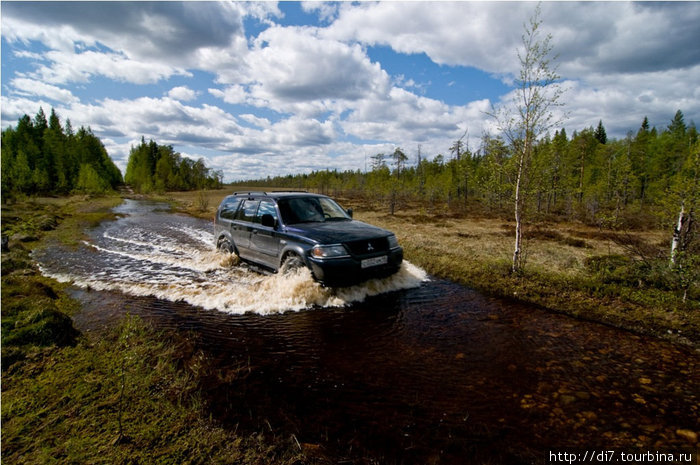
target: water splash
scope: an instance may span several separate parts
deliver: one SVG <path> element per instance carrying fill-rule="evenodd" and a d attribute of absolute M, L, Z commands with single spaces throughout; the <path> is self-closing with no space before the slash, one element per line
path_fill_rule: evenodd
<path fill-rule="evenodd" d="M 392 291 L 417 287 L 427 279 L 425 271 L 406 261 L 398 273 L 388 278 L 373 280 L 352 287 L 332 289 L 323 287 L 313 280 L 308 269 L 300 269 L 293 273 L 264 275 L 238 263 L 237 257 L 214 250 L 210 223 L 192 218 L 150 211 L 143 214 L 132 214 L 107 224 L 92 233 L 92 237 L 84 242 L 85 247 L 74 250 L 58 248 L 47 249 L 37 255 L 42 273 L 63 282 L 69 282 L 81 288 L 116 291 L 135 296 L 150 296 L 169 301 L 183 301 L 202 308 L 237 314 L 249 312 L 268 314 L 322 307 L 339 307 L 362 301 L 368 297 Z"/>

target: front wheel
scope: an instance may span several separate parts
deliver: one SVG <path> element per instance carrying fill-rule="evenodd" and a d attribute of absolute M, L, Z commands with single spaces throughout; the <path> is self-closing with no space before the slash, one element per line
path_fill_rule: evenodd
<path fill-rule="evenodd" d="M 222 239 L 218 244 L 217 246 L 218 250 L 223 252 L 234 253 L 234 249 L 232 244 L 231 243 L 228 239 Z"/>
<path fill-rule="evenodd" d="M 228 239 L 222 239 L 219 243 L 217 247 L 219 251 L 230 255 L 227 255 L 227 260 L 230 260 L 230 265 L 236 265 L 240 262 L 240 258 L 237 253 L 234 247 Z"/>
<path fill-rule="evenodd" d="M 303 260 L 297 255 L 292 253 L 287 255 L 280 269 L 281 274 L 288 274 L 297 270 L 305 266 Z"/>

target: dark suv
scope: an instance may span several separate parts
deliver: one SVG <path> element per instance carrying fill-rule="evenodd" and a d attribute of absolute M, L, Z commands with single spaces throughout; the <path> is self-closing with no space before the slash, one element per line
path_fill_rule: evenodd
<path fill-rule="evenodd" d="M 274 271 L 303 266 L 308 267 L 316 280 L 327 286 L 342 286 L 354 284 L 372 278 L 389 276 L 399 271 L 403 258 L 403 251 L 394 235 L 389 231 L 352 219 L 352 210 L 345 210 L 329 197 L 305 192 L 249 192 L 232 194 L 222 201 L 216 213 L 214 238 L 218 249 L 237 254 L 241 259 Z"/>

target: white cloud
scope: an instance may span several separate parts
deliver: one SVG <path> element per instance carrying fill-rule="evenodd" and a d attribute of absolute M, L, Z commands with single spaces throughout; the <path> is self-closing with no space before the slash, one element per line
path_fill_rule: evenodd
<path fill-rule="evenodd" d="M 429 97 L 430 78 L 401 71 L 391 76 L 382 65 L 369 59 L 368 48 L 380 44 L 407 55 L 425 53 L 434 63 L 477 68 L 509 82 L 519 67 L 516 52 L 524 26 L 537 4 L 521 2 L 446 2 L 302 3 L 304 11 L 316 14 L 327 27 L 281 26 L 282 13 L 277 3 L 209 2 L 72 2 L 65 3 L 3 2 L 2 38 L 12 50 L 11 57 L 29 64 L 3 81 L 3 125 L 15 124 L 18 117 L 58 103 L 57 112 L 77 125 L 91 125 L 123 169 L 130 143 L 144 136 L 175 147 L 190 156 L 205 153 L 215 169 L 223 169 L 229 179 L 322 168 L 362 169 L 365 157 L 400 145 L 411 154 L 420 143 L 426 156 L 447 152 L 449 145 L 467 129 L 473 139 L 494 128 L 486 113 L 492 102 L 486 99 L 453 106 Z M 637 127 L 646 114 L 654 125 L 664 126 L 678 108 L 691 117 L 700 114 L 700 47 L 700 3 L 658 4 L 610 2 L 544 2 L 542 6 L 543 31 L 552 33 L 560 71 L 569 90 L 563 97 L 571 117 L 565 127 L 579 130 L 602 119 L 610 136 L 617 137 Z M 94 90 L 94 82 L 130 83 L 129 98 L 109 95 L 109 86 Z M 263 30 L 254 37 L 245 37 L 244 17 Z M 97 94 L 90 103 L 79 101 L 77 96 Z M 215 105 L 196 104 L 199 98 Z"/>
<path fill-rule="evenodd" d="M 223 101 L 227 103 L 234 104 L 244 103 L 246 100 L 248 95 L 246 90 L 243 86 L 239 85 L 233 85 L 227 87 L 223 90 L 212 88 L 208 89 L 208 92 L 212 95 L 223 100 Z"/>
<path fill-rule="evenodd" d="M 251 94 L 256 98 L 278 103 L 283 112 L 285 103 L 328 100 L 356 100 L 371 92 L 387 88 L 388 76 L 381 69 L 379 65 L 371 63 L 359 45 L 348 45 L 337 41 L 318 38 L 312 29 L 304 28 L 288 28 L 274 27 L 266 30 L 257 37 L 254 47 L 246 58 L 246 62 L 250 70 L 250 81 L 255 83 Z"/>
<path fill-rule="evenodd" d="M 505 66 L 512 60 L 512 56 L 503 56 L 503 50 L 514 50 L 522 31 L 522 23 L 532 9 L 532 4 L 516 2 L 507 4 L 476 2 L 377 2 L 358 5 L 343 4 L 337 21 L 322 32 L 322 36 L 344 41 L 353 40 L 370 45 L 388 45 L 398 52 L 407 54 L 425 53 L 437 64 L 473 66 L 491 72 L 503 72 Z"/>
<path fill-rule="evenodd" d="M 335 19 L 338 13 L 339 7 L 338 3 L 334 2 L 312 1 L 302 1 L 301 4 L 303 10 L 307 12 L 313 12 L 317 13 L 320 19 L 325 22 L 329 22 Z"/>
<path fill-rule="evenodd" d="M 426 53 L 435 63 L 475 67 L 498 75 L 517 72 L 519 65 L 515 51 L 521 44 L 522 27 L 534 13 L 536 4 L 528 2 L 379 2 L 358 5 L 343 4 L 337 21 L 321 32 L 321 36 L 344 41 L 356 41 L 369 45 L 387 45 L 398 52 L 407 54 Z M 696 46 L 700 39 L 700 2 L 637 3 L 621 2 L 543 2 L 542 7 L 543 34 L 551 33 L 562 75 L 569 78 L 585 79 L 588 74 L 652 71 L 693 66 L 700 61 L 700 49 Z"/>
<path fill-rule="evenodd" d="M 59 51 L 53 51 L 45 54 L 46 60 L 51 61 L 49 65 L 39 66 L 36 71 L 31 73 L 33 77 L 57 84 L 78 83 L 86 83 L 96 76 L 102 76 L 117 81 L 139 84 L 145 84 L 157 82 L 175 75 L 191 75 L 186 70 L 161 64 L 129 59 L 120 54 L 89 51 L 78 53 Z"/>
<path fill-rule="evenodd" d="M 197 98 L 198 92 L 193 90 L 186 86 L 178 86 L 171 89 L 167 94 L 167 96 L 176 100 L 185 101 L 189 101 L 193 100 Z"/>
<path fill-rule="evenodd" d="M 16 78 L 11 81 L 15 93 L 25 96 L 44 97 L 54 101 L 66 104 L 77 103 L 78 99 L 68 90 L 33 79 L 25 78 Z"/>
<path fill-rule="evenodd" d="M 271 127 L 271 121 L 265 118 L 258 117 L 252 114 L 244 114 L 239 116 L 243 120 L 259 128 L 267 128 Z"/>
<path fill-rule="evenodd" d="M 242 17 L 244 13 L 245 5 L 234 3 L 202 2 L 45 2 L 37 3 L 3 4 L 3 28 L 9 31 L 2 33 L 10 40 L 38 40 L 55 50 L 73 50 L 75 42 L 83 42 L 89 46 L 99 43 L 117 52 L 123 52 L 131 58 L 171 63 L 176 66 L 186 64 L 192 53 L 202 47 L 213 46 L 222 48 L 228 46 L 234 36 L 243 34 Z"/>
<path fill-rule="evenodd" d="M 33 115 L 37 113 L 40 107 L 45 109 L 52 108 L 52 103 L 42 98 L 33 98 L 10 96 L 3 94 L 1 101 L 2 112 L 0 112 L 2 119 L 2 125 L 3 129 L 9 126 L 16 126 L 18 119 L 26 114 Z M 60 116 L 64 119 L 65 115 L 59 111 Z"/>
<path fill-rule="evenodd" d="M 585 83 L 576 83 L 574 87 L 566 93 L 566 108 L 571 115 L 566 127 L 580 130 L 589 126 L 594 126 L 602 119 L 609 135 L 613 134 L 622 138 L 628 130 L 637 131 L 644 117 L 648 117 L 651 125 L 663 128 L 669 123 L 676 110 L 680 109 L 687 115 L 700 115 L 700 87 L 688 84 L 692 82 L 700 82 L 700 64 L 691 68 L 630 74 L 624 73 L 613 75 L 591 75 Z"/>

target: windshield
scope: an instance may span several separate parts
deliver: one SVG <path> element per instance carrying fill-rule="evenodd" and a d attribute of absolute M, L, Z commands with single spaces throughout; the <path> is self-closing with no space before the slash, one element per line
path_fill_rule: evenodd
<path fill-rule="evenodd" d="M 278 205 L 284 224 L 293 224 L 311 222 L 321 222 L 330 221 L 351 220 L 348 215 L 339 205 L 329 198 L 321 197 L 303 197 L 299 198 L 287 198 L 279 200 Z"/>

